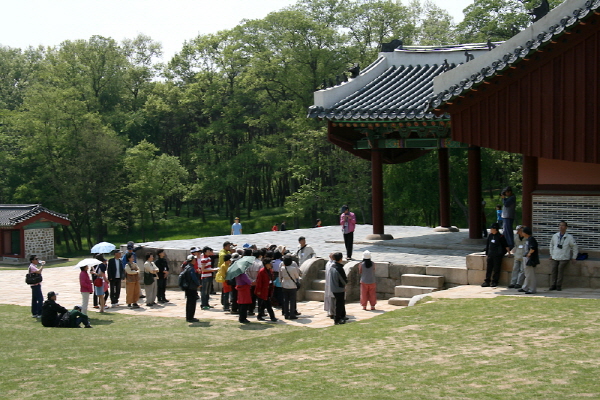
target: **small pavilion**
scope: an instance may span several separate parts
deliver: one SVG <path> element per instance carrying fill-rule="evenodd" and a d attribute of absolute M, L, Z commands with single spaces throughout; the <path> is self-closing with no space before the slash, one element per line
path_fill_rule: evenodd
<path fill-rule="evenodd" d="M 435 77 L 459 65 L 489 52 L 488 44 L 474 44 L 432 47 L 402 46 L 401 41 L 395 41 L 397 46 L 385 46 L 377 60 L 350 80 L 314 93 L 314 105 L 309 108 L 308 116 L 327 121 L 328 141 L 359 157 L 371 161 L 373 234 L 367 239 L 394 239 L 384 231 L 383 180 L 382 172 L 383 164 L 394 164 L 412 161 L 432 150 L 438 151 L 440 207 L 440 228 L 452 229 L 450 217 L 449 160 L 448 149 L 468 147 L 451 137 L 451 115 L 444 113 L 435 114 L 429 110 L 429 100 L 434 95 L 433 81 Z"/>
<path fill-rule="evenodd" d="M 579 245 L 587 251 L 600 251 L 600 0 L 567 0 L 537 22 L 486 54 L 433 79 L 435 94 L 430 104 L 432 112 L 441 117 L 449 114 L 452 125 L 452 139 L 469 145 L 469 226 L 471 238 L 479 238 L 481 234 L 479 215 L 481 186 L 479 174 L 479 148 L 483 147 L 523 154 L 523 223 L 532 227 L 536 236 L 546 247 L 560 220 L 566 220 L 575 234 Z"/>
<path fill-rule="evenodd" d="M 46 209 L 39 204 L 11 205 L 0 204 L 0 258 L 3 262 L 18 263 L 28 262 L 28 258 L 32 253 L 45 260 L 56 259 L 54 248 L 54 226 L 71 225 L 67 215 L 62 214 Z"/>

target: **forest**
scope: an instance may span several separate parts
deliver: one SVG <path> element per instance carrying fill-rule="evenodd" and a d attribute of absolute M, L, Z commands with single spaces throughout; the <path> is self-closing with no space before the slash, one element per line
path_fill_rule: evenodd
<path fill-rule="evenodd" d="M 344 73 L 357 62 L 363 69 L 375 60 L 382 43 L 401 38 L 405 45 L 436 45 L 505 40 L 531 23 L 528 11 L 536 5 L 515 0 L 478 0 L 464 10 L 465 19 L 457 26 L 447 12 L 428 1 L 414 0 L 406 4 L 389 0 L 300 0 L 294 5 L 269 14 L 261 20 L 243 20 L 235 28 L 188 39 L 172 59 L 163 61 L 160 43 L 144 35 L 118 42 L 112 38 L 99 36 L 69 40 L 55 47 L 18 49 L 0 45 L 0 204 L 42 204 L 47 208 L 69 215 L 72 225 L 62 230 L 61 237 L 77 251 L 114 233 L 159 231 L 162 222 L 173 216 L 205 220 L 211 216 L 250 218 L 256 210 L 283 207 L 290 227 L 309 227 L 318 215 L 325 224 L 334 224 L 341 204 L 350 204 L 361 223 L 370 223 L 370 164 L 326 142 L 325 122 L 307 118 L 307 110 L 322 82 Z M 413 162 L 385 166 L 386 224 L 435 226 L 438 222 L 437 155 L 433 151 Z M 502 187 L 511 183 L 519 193 L 521 156 L 483 149 L 483 194 L 493 202 Z M 451 181 L 453 224 L 466 227 L 466 158 L 461 149 L 451 151 Z"/>

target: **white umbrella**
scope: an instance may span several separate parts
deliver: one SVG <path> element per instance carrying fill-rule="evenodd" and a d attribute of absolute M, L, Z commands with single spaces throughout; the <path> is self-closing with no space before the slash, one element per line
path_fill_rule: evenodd
<path fill-rule="evenodd" d="M 101 263 L 100 261 L 94 258 L 86 258 L 77 263 L 73 268 L 73 269 L 77 269 L 86 266 L 93 266 L 97 265 Z"/>
<path fill-rule="evenodd" d="M 100 242 L 92 247 L 90 252 L 93 253 L 99 253 L 103 254 L 105 253 L 109 253 L 114 250 L 115 250 L 116 246 L 114 244 L 106 242 Z"/>

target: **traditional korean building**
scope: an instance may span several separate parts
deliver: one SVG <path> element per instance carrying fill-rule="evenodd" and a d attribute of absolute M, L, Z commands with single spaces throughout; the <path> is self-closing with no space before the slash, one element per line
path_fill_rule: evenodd
<path fill-rule="evenodd" d="M 27 262 L 29 255 L 35 254 L 44 260 L 57 259 L 54 250 L 54 226 L 71 225 L 68 216 L 47 209 L 38 204 L 30 204 L 28 205 L 0 205 L 0 259 L 4 262 L 12 262 L 16 263 Z"/>
<path fill-rule="evenodd" d="M 434 94 L 433 81 L 435 77 L 459 65 L 489 52 L 488 44 L 473 44 L 454 46 L 424 47 L 405 46 L 400 45 L 380 53 L 377 60 L 349 81 L 315 92 L 314 105 L 309 108 L 308 117 L 327 120 L 328 138 L 330 142 L 359 157 L 371 161 L 373 234 L 369 239 L 391 239 L 384 233 L 383 216 L 383 198 L 382 165 L 409 162 L 432 150 L 437 150 L 440 174 L 440 227 L 450 227 L 450 209 L 448 149 L 468 146 L 452 139 L 450 115 L 445 113 L 435 114 L 429 110 L 429 101 Z"/>
<path fill-rule="evenodd" d="M 483 147 L 523 154 L 523 223 L 532 226 L 535 234 L 545 247 L 557 227 L 559 220 L 567 220 L 582 249 L 600 251 L 600 0 L 567 0 L 540 20 L 491 51 L 434 79 L 435 96 L 431 102 L 431 110 L 440 117 L 450 115 L 452 127 L 452 140 L 470 145 L 470 194 L 469 198 L 470 222 L 470 237 L 479 238 L 481 230 L 476 217 L 479 213 L 481 188 L 479 183 L 479 148 Z"/>

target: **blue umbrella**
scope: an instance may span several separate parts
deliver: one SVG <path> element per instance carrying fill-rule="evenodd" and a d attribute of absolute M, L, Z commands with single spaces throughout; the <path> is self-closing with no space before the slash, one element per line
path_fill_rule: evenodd
<path fill-rule="evenodd" d="M 99 253 L 103 254 L 105 253 L 109 253 L 115 249 L 116 247 L 115 245 L 107 242 L 101 242 L 93 246 L 90 252 L 93 253 Z"/>

